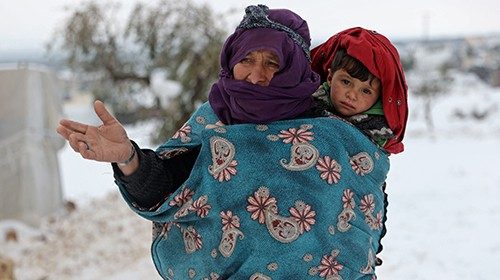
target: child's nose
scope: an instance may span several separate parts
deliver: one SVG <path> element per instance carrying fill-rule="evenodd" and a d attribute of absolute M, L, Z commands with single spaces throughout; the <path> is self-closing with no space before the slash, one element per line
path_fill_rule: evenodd
<path fill-rule="evenodd" d="M 357 95 L 355 91 L 352 89 L 348 90 L 347 89 L 346 96 L 347 98 L 354 101 L 357 99 Z"/>

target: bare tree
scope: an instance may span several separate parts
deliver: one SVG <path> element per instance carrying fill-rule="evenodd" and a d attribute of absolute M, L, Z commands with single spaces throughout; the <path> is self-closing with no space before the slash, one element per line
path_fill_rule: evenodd
<path fill-rule="evenodd" d="M 453 79 L 449 76 L 448 72 L 451 67 L 448 62 L 444 62 L 436 69 L 426 69 L 419 73 L 421 78 L 420 82 L 416 83 L 413 89 L 415 94 L 424 97 L 424 107 L 423 109 L 426 125 L 429 131 L 432 132 L 434 131 L 434 124 L 432 112 L 432 105 L 438 95 L 447 93 L 449 89 L 449 85 Z"/>
<path fill-rule="evenodd" d="M 94 79 L 92 91 L 96 97 L 107 101 L 118 115 L 122 111 L 130 110 L 130 96 L 139 93 L 151 86 L 151 75 L 155 69 L 163 69 L 168 79 L 178 81 L 181 91 L 158 115 L 163 123 L 156 136 L 158 140 L 170 135 L 185 122 L 197 105 L 205 101 L 210 86 L 217 77 L 219 70 L 218 57 L 227 32 L 221 15 L 214 14 L 206 5 L 198 6 L 187 0 L 178 1 L 172 0 L 162 0 L 153 5 L 140 3 L 135 5 L 125 24 L 120 25 L 119 12 L 120 6 L 114 3 L 100 4 L 96 2 L 87 2 L 69 11 L 69 15 L 50 46 L 52 50 L 63 51 L 67 62 L 74 70 Z"/>

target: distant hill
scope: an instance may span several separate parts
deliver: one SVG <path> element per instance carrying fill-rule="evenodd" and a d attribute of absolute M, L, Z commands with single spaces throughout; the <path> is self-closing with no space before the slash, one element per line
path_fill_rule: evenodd
<path fill-rule="evenodd" d="M 37 49 L 29 50 L 0 50 L 0 64 L 6 64 L 29 63 L 41 64 L 57 68 L 63 65 L 62 57 L 55 55 L 48 56 L 45 50 L 35 50 Z"/>

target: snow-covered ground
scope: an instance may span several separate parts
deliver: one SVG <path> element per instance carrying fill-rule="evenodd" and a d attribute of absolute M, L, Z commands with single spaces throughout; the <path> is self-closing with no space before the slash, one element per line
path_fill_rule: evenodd
<path fill-rule="evenodd" d="M 500 261 L 500 173 L 497 164 L 500 153 L 500 90 L 487 87 L 470 76 L 457 76 L 449 95 L 438 97 L 433 103 L 435 129 L 433 133 L 427 133 L 421 108 L 422 100 L 410 98 L 411 112 L 405 142 L 406 150 L 402 154 L 391 156 L 391 169 L 387 183 L 389 201 L 387 227 L 389 231 L 382 241 L 384 249 L 380 256 L 385 263 L 376 269 L 379 279 L 432 279 L 498 279 L 497 265 Z M 118 195 L 109 165 L 89 162 L 82 159 L 66 146 L 60 153 L 62 180 L 66 198 L 76 203 L 76 210 L 48 218 L 39 229 L 33 229 L 13 221 L 0 221 L 0 255 L 9 256 L 15 263 L 16 277 L 22 279 L 159 279 L 149 255 L 150 235 L 150 224 L 132 213 Z M 129 127 L 128 134 L 143 146 L 149 147 L 147 133 L 149 125 Z M 18 241 L 6 241 L 4 235 L 10 229 L 16 229 Z M 482 120 L 474 119 L 474 113 L 488 113 Z M 66 110 L 76 111 L 67 105 Z"/>

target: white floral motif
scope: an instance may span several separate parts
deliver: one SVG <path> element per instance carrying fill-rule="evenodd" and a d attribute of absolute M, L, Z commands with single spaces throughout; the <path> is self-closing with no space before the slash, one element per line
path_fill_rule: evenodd
<path fill-rule="evenodd" d="M 325 158 L 319 158 L 317 162 L 316 168 L 320 171 L 320 175 L 321 179 L 326 180 L 329 185 L 333 184 L 333 183 L 337 184 L 340 179 L 341 166 L 333 159 L 332 159 L 328 156 L 323 157 Z"/>
<path fill-rule="evenodd" d="M 212 258 L 216 258 L 217 256 L 217 249 L 213 249 L 211 252 L 211 256 Z"/>
<path fill-rule="evenodd" d="M 318 149 L 312 145 L 308 143 L 296 143 L 291 148 L 291 152 L 290 159 L 287 164 L 287 159 L 281 159 L 280 162 L 283 167 L 289 170 L 294 171 L 301 171 L 306 170 L 313 166 L 317 162 L 319 155 Z"/>
<path fill-rule="evenodd" d="M 271 236 L 282 243 L 289 243 L 297 239 L 305 231 L 309 231 L 315 222 L 315 211 L 312 210 L 310 206 L 301 201 L 297 201 L 294 207 L 289 209 L 291 216 L 289 217 L 279 216 L 275 198 L 269 196 L 269 190 L 265 187 L 260 187 L 254 194 L 247 199 L 247 211 L 251 213 L 251 218 L 265 224 Z"/>
<path fill-rule="evenodd" d="M 343 269 L 343 265 L 339 263 L 336 259 L 339 253 L 339 251 L 338 250 L 334 250 L 331 255 L 324 255 L 321 260 L 319 267 L 318 265 L 319 276 L 326 279 L 342 279 L 339 274 L 339 272 Z"/>
<path fill-rule="evenodd" d="M 186 148 L 182 147 L 180 148 L 179 148 L 168 150 L 163 151 L 159 153 L 159 157 L 160 157 L 163 159 L 169 159 L 180 154 L 187 152 L 189 150 Z"/>
<path fill-rule="evenodd" d="M 375 206 L 374 199 L 372 194 L 368 194 L 370 195 L 365 195 L 361 200 L 360 206 L 360 210 L 366 215 L 373 213 Z"/>
<path fill-rule="evenodd" d="M 276 135 L 271 134 L 266 137 L 269 141 L 277 142 L 275 141 L 278 141 L 280 138 Z"/>
<path fill-rule="evenodd" d="M 188 188 L 186 186 L 181 192 L 174 197 L 174 199 L 169 202 L 169 205 L 172 206 L 176 206 L 180 207 L 181 206 L 185 203 L 191 199 L 194 194 L 194 192 Z"/>
<path fill-rule="evenodd" d="M 343 206 L 345 208 L 354 209 L 355 206 L 355 202 L 353 198 L 354 197 L 354 193 L 349 189 L 345 189 L 347 190 L 344 190 L 342 198 Z"/>
<path fill-rule="evenodd" d="M 278 268 L 278 263 L 274 262 L 271 262 L 273 263 L 269 263 L 267 266 L 267 269 L 270 271 L 276 271 Z"/>
<path fill-rule="evenodd" d="M 191 279 L 195 277 L 196 275 L 196 271 L 192 268 L 191 267 L 188 271 L 188 277 Z"/>
<path fill-rule="evenodd" d="M 375 265 L 375 258 L 372 249 L 369 249 L 368 254 L 367 261 L 367 265 L 361 268 L 360 272 L 363 274 L 371 274 L 373 273 L 373 269 Z"/>
<path fill-rule="evenodd" d="M 209 276 L 210 277 L 204 277 L 203 280 L 218 280 L 220 279 L 220 275 L 214 272 L 211 272 Z"/>
<path fill-rule="evenodd" d="M 206 121 L 204 117 L 202 116 L 197 116 L 196 118 L 196 122 L 203 125 L 204 123 L 205 125 Z"/>
<path fill-rule="evenodd" d="M 222 220 L 223 230 L 227 230 L 233 228 L 239 228 L 240 226 L 240 221 L 238 216 L 234 215 L 233 215 L 232 211 L 228 210 L 227 212 L 221 212 L 220 215 Z"/>
<path fill-rule="evenodd" d="M 211 209 L 211 205 L 208 204 L 208 199 L 207 195 L 204 195 L 200 197 L 195 201 L 193 202 L 189 208 L 189 211 L 195 211 L 199 217 L 203 218 L 207 216 L 210 209 Z"/>
<path fill-rule="evenodd" d="M 293 218 L 281 216 L 270 211 L 265 211 L 266 221 L 266 225 L 269 232 L 272 237 L 277 240 L 283 243 L 289 243 L 295 241 L 299 237 L 300 233 L 300 226 Z"/>
<path fill-rule="evenodd" d="M 225 124 L 220 121 L 219 121 L 214 124 L 208 124 L 204 127 L 207 129 L 212 129 L 217 132 L 222 133 L 226 133 Z"/>
<path fill-rule="evenodd" d="M 334 235 L 335 233 L 335 227 L 332 225 L 331 224 L 328 228 L 328 230 L 329 234 Z"/>
<path fill-rule="evenodd" d="M 210 140 L 212 159 L 213 164 L 209 166 L 209 172 L 214 178 L 220 182 L 229 181 L 237 172 L 236 168 L 237 162 L 234 158 L 235 154 L 235 150 L 234 145 L 227 140 L 223 138 L 214 136 Z"/>
<path fill-rule="evenodd" d="M 375 204 L 373 194 L 369 194 L 364 196 L 361 200 L 360 206 L 360 210 L 365 214 L 365 221 L 369 227 L 373 230 L 377 230 L 382 228 L 383 226 L 383 215 L 382 211 L 379 211 L 376 216 L 377 217 L 372 216 L 375 209 Z"/>
<path fill-rule="evenodd" d="M 181 142 L 186 143 L 191 141 L 191 139 L 189 136 L 192 130 L 191 126 L 187 123 L 186 123 L 172 136 L 172 140 L 173 139 L 181 138 Z"/>
<path fill-rule="evenodd" d="M 256 130 L 259 131 L 263 132 L 264 131 L 268 130 L 269 128 L 268 126 L 263 124 L 258 124 L 260 125 L 256 125 Z"/>
<path fill-rule="evenodd" d="M 312 267 L 308 270 L 308 274 L 311 276 L 314 276 L 318 274 L 318 268 L 316 267 Z"/>
<path fill-rule="evenodd" d="M 307 255 L 306 253 L 303 257 L 303 259 L 305 262 L 309 262 L 313 260 L 313 258 L 312 254 L 307 253 Z"/>
<path fill-rule="evenodd" d="M 247 199 L 248 203 L 246 210 L 251 213 L 251 218 L 254 220 L 258 219 L 258 222 L 262 224 L 265 223 L 265 211 L 269 211 L 269 209 L 276 209 L 276 201 L 274 197 L 270 197 L 269 190 L 265 187 L 260 187 L 254 194 Z"/>
<path fill-rule="evenodd" d="M 250 276 L 249 280 L 271 280 L 272 278 L 268 276 L 261 273 L 255 273 Z"/>
<path fill-rule="evenodd" d="M 376 228 L 381 229 L 383 226 L 383 216 L 382 211 L 379 211 L 376 216 L 375 219 L 375 227 L 378 227 Z"/>
<path fill-rule="evenodd" d="M 348 231 L 351 227 L 350 221 L 355 219 L 356 215 L 354 211 L 355 203 L 354 198 L 353 200 L 354 194 L 350 189 L 346 189 L 343 193 L 342 200 L 343 204 L 343 208 L 342 212 L 338 215 L 338 218 L 337 227 L 340 232 L 344 232 Z"/>
<path fill-rule="evenodd" d="M 298 223 L 299 227 L 299 233 L 302 234 L 306 231 L 310 231 L 313 224 L 315 224 L 316 219 L 315 218 L 316 213 L 312 210 L 311 206 L 308 205 L 301 201 L 297 201 L 295 204 L 295 207 L 290 208 L 289 211 L 291 215 L 292 218 Z"/>
<path fill-rule="evenodd" d="M 181 231 L 184 241 L 185 249 L 188 254 L 192 253 L 202 248 L 202 241 L 201 237 L 193 226 L 189 226 L 185 229 L 181 229 Z"/>
<path fill-rule="evenodd" d="M 184 217 L 188 215 L 192 206 L 193 200 L 191 199 L 189 200 L 181 206 L 179 210 L 174 214 L 174 218 L 177 219 Z"/>
<path fill-rule="evenodd" d="M 159 235 L 160 236 L 164 238 L 166 238 L 172 227 L 172 222 L 167 222 L 169 223 L 164 223 L 161 229 L 161 231 Z"/>
<path fill-rule="evenodd" d="M 313 134 L 314 136 L 314 132 L 309 131 L 307 131 L 313 127 L 310 125 L 304 125 L 300 128 L 298 129 L 294 128 L 290 128 L 287 130 L 281 130 L 279 135 L 278 133 L 278 137 L 282 138 L 284 143 L 290 143 L 295 144 L 302 143 L 306 143 L 314 139 Z"/>
<path fill-rule="evenodd" d="M 239 216 L 233 215 L 232 211 L 229 210 L 225 212 L 220 212 L 221 221 L 223 226 L 222 227 L 223 232 L 221 240 L 219 246 L 219 250 L 223 256 L 227 258 L 227 257 L 231 256 L 235 249 L 237 244 L 236 245 L 238 237 L 240 240 L 244 238 L 244 234 L 239 229 L 240 225 L 240 221 Z"/>
<path fill-rule="evenodd" d="M 369 154 L 365 152 L 362 152 L 357 154 L 350 158 L 350 163 L 352 168 L 358 175 L 363 176 L 369 173 L 373 170 L 374 164 L 374 163 L 372 159 Z"/>

